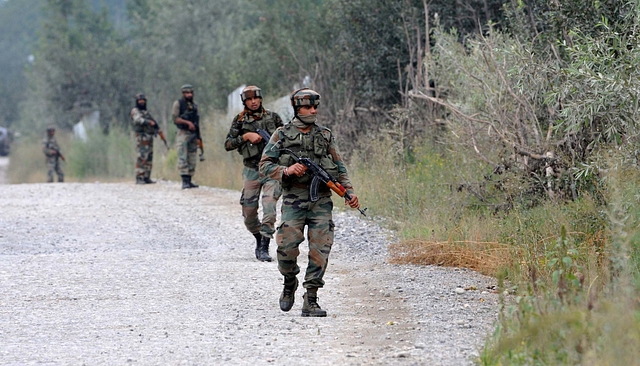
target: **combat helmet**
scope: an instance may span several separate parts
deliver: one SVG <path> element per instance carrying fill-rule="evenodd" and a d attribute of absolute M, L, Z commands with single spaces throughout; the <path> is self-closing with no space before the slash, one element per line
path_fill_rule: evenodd
<path fill-rule="evenodd" d="M 251 85 L 245 87 L 240 94 L 242 102 L 244 103 L 246 99 L 251 98 L 258 98 L 262 99 L 262 95 L 261 90 L 260 88 L 256 86 Z"/>
<path fill-rule="evenodd" d="M 147 99 L 144 93 L 139 93 L 135 95 L 135 99 L 136 101 L 140 100 L 144 100 L 146 101 Z"/>
<path fill-rule="evenodd" d="M 297 111 L 299 107 L 306 106 L 318 106 L 320 103 L 320 94 L 313 90 L 308 88 L 303 88 L 293 92 L 290 97 L 292 107 Z"/>
<path fill-rule="evenodd" d="M 190 84 L 186 84 L 181 87 L 181 90 L 184 94 L 184 92 L 193 92 L 194 90 L 193 86 Z"/>

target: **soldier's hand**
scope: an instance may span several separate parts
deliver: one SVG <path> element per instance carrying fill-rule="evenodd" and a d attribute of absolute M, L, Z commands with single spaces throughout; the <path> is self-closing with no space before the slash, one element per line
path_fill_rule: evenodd
<path fill-rule="evenodd" d="M 304 165 L 299 163 L 296 163 L 291 166 L 288 167 L 286 171 L 288 175 L 300 177 L 300 176 L 304 175 L 308 168 Z"/>
<path fill-rule="evenodd" d="M 347 201 L 345 201 L 345 204 L 347 204 L 352 208 L 359 208 L 359 202 L 357 197 L 355 194 L 351 194 L 351 200 Z"/>
<path fill-rule="evenodd" d="M 243 135 L 243 140 L 251 142 L 252 144 L 256 144 L 262 141 L 262 137 L 257 133 L 253 132 L 248 132 L 244 134 Z"/>
<path fill-rule="evenodd" d="M 151 120 L 149 120 L 149 125 L 153 127 L 154 126 L 156 125 L 155 121 Z"/>
<path fill-rule="evenodd" d="M 191 131 L 195 131 L 196 128 L 195 127 L 194 123 L 193 123 L 189 121 L 188 122 L 188 129 Z"/>

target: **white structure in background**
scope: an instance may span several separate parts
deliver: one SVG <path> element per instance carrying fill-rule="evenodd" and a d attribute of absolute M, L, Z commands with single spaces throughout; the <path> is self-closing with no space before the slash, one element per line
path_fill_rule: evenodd
<path fill-rule="evenodd" d="M 85 114 L 84 113 L 79 122 L 73 126 L 74 136 L 80 139 L 86 143 L 88 139 L 87 131 L 92 130 L 99 127 L 100 111 L 96 110 Z"/>
<path fill-rule="evenodd" d="M 247 85 L 242 85 L 236 89 L 228 95 L 227 116 L 229 126 L 236 114 L 240 113 L 244 108 L 240 95 L 242 91 Z"/>

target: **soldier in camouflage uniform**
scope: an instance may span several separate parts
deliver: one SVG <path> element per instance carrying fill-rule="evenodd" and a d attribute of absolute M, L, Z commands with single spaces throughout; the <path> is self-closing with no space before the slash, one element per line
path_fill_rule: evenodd
<path fill-rule="evenodd" d="M 160 129 L 157 123 L 147 110 L 146 104 L 147 100 L 144 94 L 140 93 L 135 96 L 136 106 L 131 110 L 130 115 L 132 121 L 136 139 L 136 150 L 138 155 L 136 162 L 136 184 L 151 184 L 156 183 L 150 179 L 152 167 L 153 155 L 153 139 Z"/>
<path fill-rule="evenodd" d="M 310 198 L 310 189 L 311 177 L 306 173 L 307 167 L 296 162 L 290 154 L 279 149 L 288 149 L 300 157 L 310 158 L 334 177 L 345 187 L 351 198 L 347 203 L 354 208 L 358 208 L 359 204 L 333 136 L 330 130 L 316 124 L 317 110 L 320 100 L 320 95 L 311 89 L 305 88 L 292 93 L 291 100 L 295 115 L 291 122 L 276 130 L 264 150 L 259 167 L 260 174 L 281 181 L 283 190 L 282 221 L 276 234 L 278 268 L 284 279 L 284 286 L 279 303 L 281 310 L 289 311 L 294 304 L 295 292 L 298 286 L 297 275 L 300 271 L 297 261 L 299 246 L 304 240 L 304 226 L 308 229 L 309 257 L 303 286 L 306 290 L 302 311 L 302 317 L 323 317 L 327 314 L 317 303 L 317 292 L 324 284 L 323 277 L 328 264 L 328 259 L 334 239 L 334 223 L 332 219 L 333 204 L 330 189 L 325 186 L 319 188 L 319 199 L 313 203 Z"/>
<path fill-rule="evenodd" d="M 48 169 L 47 176 L 47 182 L 54 182 L 54 171 L 57 175 L 59 183 L 64 181 L 64 174 L 60 164 L 60 159 L 64 160 L 64 158 L 60 151 L 60 148 L 55 137 L 55 127 L 52 125 L 48 125 L 46 132 L 46 137 L 44 138 L 42 143 L 43 147 L 43 152 L 46 157 L 46 164 Z"/>
<path fill-rule="evenodd" d="M 261 89 L 255 86 L 248 86 L 241 92 L 241 98 L 245 108 L 233 120 L 225 142 L 225 147 L 227 151 L 237 150 L 243 157 L 243 188 L 240 202 L 246 228 L 256 239 L 255 255 L 259 261 L 273 261 L 269 254 L 269 245 L 275 231 L 274 227 L 276 219 L 276 204 L 282 193 L 279 181 L 265 177 L 259 177 L 258 166 L 264 148 L 268 142 L 270 135 L 274 133 L 277 128 L 283 126 L 282 120 L 278 114 L 263 108 Z M 262 190 L 262 198 L 263 218 L 261 223 L 258 216 L 259 199 Z"/>
<path fill-rule="evenodd" d="M 178 152 L 178 167 L 182 180 L 182 189 L 196 188 L 199 186 L 191 181 L 195 172 L 199 134 L 199 116 L 197 104 L 193 101 L 194 91 L 193 86 L 188 84 L 181 87 L 183 97 L 175 102 L 172 107 L 172 118 L 178 129 L 176 141 Z"/>

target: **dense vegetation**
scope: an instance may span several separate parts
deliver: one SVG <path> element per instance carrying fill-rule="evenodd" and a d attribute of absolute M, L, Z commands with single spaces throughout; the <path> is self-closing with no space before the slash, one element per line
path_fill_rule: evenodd
<path fill-rule="evenodd" d="M 168 109 L 183 83 L 195 84 L 197 101 L 206 109 L 207 161 L 215 161 L 218 167 L 201 170 L 201 182 L 237 188 L 238 160 L 223 151 L 220 144 L 228 124 L 221 115 L 228 93 L 243 83 L 260 85 L 270 101 L 307 82 L 323 95 L 321 122 L 334 130 L 347 157 L 362 201 L 401 232 L 404 240 L 394 247 L 395 261 L 467 266 L 498 277 L 504 290 L 515 296 L 506 297 L 500 320 L 479 362 L 487 364 L 630 364 L 640 356 L 639 253 L 638 131 L 640 6 L 638 0 L 325 0 L 321 1 L 171 0 L 128 0 L 125 18 L 121 2 L 101 2 L 107 9 L 85 0 L 47 0 L 41 12 L 21 14 L 42 19 L 39 41 L 30 51 L 37 61 L 27 67 L 26 78 L 14 70 L 0 77 L 26 87 L 13 96 L 2 81 L 0 93 L 12 96 L 11 109 L 0 103 L 1 116 L 26 135 L 51 122 L 68 131 L 84 112 L 100 110 L 102 130 L 92 137 L 92 146 L 69 140 L 71 177 L 124 176 L 131 170 L 127 115 L 135 93 L 143 90 L 166 129 Z M 175 152 L 162 153 L 155 169 L 168 178 L 175 174 Z M 17 0 L 0 3 L 0 20 L 15 17 Z M 33 139 L 25 137 L 14 158 L 30 161 L 26 148 Z M 32 175 L 12 164 L 14 181 L 30 180 Z"/>

